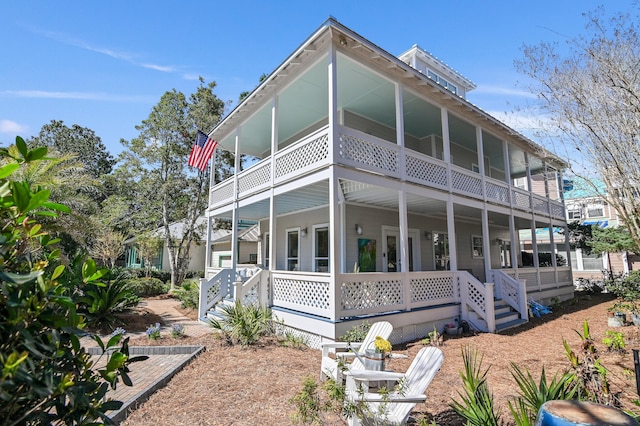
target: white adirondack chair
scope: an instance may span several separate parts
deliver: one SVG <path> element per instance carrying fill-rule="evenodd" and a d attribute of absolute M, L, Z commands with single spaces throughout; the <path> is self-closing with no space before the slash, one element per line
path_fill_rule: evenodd
<path fill-rule="evenodd" d="M 345 373 L 346 377 L 347 397 L 350 402 L 359 405 L 358 415 L 354 414 L 349 420 L 348 424 L 352 426 L 376 424 L 402 425 L 406 423 L 410 413 L 416 404 L 426 400 L 425 392 L 441 366 L 444 358 L 442 351 L 435 347 L 425 347 L 419 351 L 406 373 L 399 373 L 387 371 L 357 370 L 351 370 Z M 402 388 L 399 392 L 391 391 L 387 395 L 379 393 L 369 392 L 369 382 L 375 382 L 386 381 L 391 384 L 404 378 Z M 392 390 L 393 386 L 388 384 L 387 389 Z"/>
<path fill-rule="evenodd" d="M 322 355 L 320 379 L 333 378 L 340 384 L 344 382 L 343 369 L 365 369 L 360 357 L 364 357 L 366 348 L 371 349 L 377 335 L 387 340 L 393 331 L 393 327 L 389 322 L 383 321 L 372 324 L 367 334 L 362 342 L 345 342 L 325 343 L 321 345 L 322 349 Z M 359 358 L 353 351 L 358 352 Z M 330 357 L 331 353 L 335 357 Z M 341 349 L 342 352 L 336 351 Z"/>

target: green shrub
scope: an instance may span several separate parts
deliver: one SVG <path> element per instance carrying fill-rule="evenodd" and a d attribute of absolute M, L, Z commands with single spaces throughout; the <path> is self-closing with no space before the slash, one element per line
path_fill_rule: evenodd
<path fill-rule="evenodd" d="M 178 298 L 181 302 L 182 306 L 186 308 L 197 309 L 199 302 L 199 286 L 197 282 L 193 281 L 184 281 L 179 288 L 175 289 L 174 293 Z"/>
<path fill-rule="evenodd" d="M 366 320 L 361 323 L 353 327 L 349 330 L 342 336 L 338 339 L 341 341 L 346 342 L 362 342 L 365 338 L 372 325 Z"/>
<path fill-rule="evenodd" d="M 270 309 L 250 305 L 244 306 L 238 300 L 232 305 L 224 305 L 221 309 L 223 318 L 210 320 L 210 325 L 215 329 L 221 332 L 228 343 L 232 344 L 251 345 L 257 343 L 262 336 L 268 335 L 273 333 L 273 326 Z"/>
<path fill-rule="evenodd" d="M 141 278 L 133 278 L 127 280 L 127 288 L 131 290 L 134 294 L 140 297 L 145 297 L 156 296 L 167 293 L 169 289 L 167 285 L 164 282 L 157 278 L 148 277 L 143 277 Z"/>
<path fill-rule="evenodd" d="M 98 282 L 87 285 L 83 292 L 84 294 L 77 299 L 78 305 L 78 311 L 86 317 L 88 327 L 95 329 L 112 331 L 115 327 L 116 313 L 122 312 L 135 306 L 139 303 L 140 299 L 131 290 L 127 288 L 127 282 L 119 277 L 105 283 Z"/>
<path fill-rule="evenodd" d="M 558 378 L 555 374 L 551 383 L 547 383 L 546 373 L 543 365 L 541 372 L 541 376 L 539 382 L 535 381 L 527 368 L 523 372 L 513 361 L 511 364 L 511 373 L 519 388 L 519 395 L 512 404 L 511 400 L 508 404 L 510 410 L 518 426 L 532 425 L 534 424 L 540 408 L 546 402 L 552 400 L 568 400 L 573 399 L 577 389 L 572 385 L 575 377 L 572 373 L 566 372 Z"/>
<path fill-rule="evenodd" d="M 604 337 L 602 341 L 604 345 L 608 348 L 609 351 L 613 351 L 622 353 L 625 352 L 626 342 L 625 344 L 624 338 L 622 333 L 617 331 L 611 330 L 607 330 Z"/>
<path fill-rule="evenodd" d="M 483 355 L 479 357 L 478 351 L 473 351 L 469 348 L 462 348 L 462 352 L 464 367 L 464 372 L 460 372 L 464 387 L 463 393 L 457 392 L 463 402 L 454 401 L 449 405 L 456 413 L 466 419 L 467 425 L 480 426 L 496 426 L 500 424 L 500 414 L 496 411 L 493 394 L 490 391 L 487 382 L 487 374 L 490 369 L 482 370 Z"/>
<path fill-rule="evenodd" d="M 100 347 L 106 361 L 100 369 L 80 343 L 80 337 L 87 334 L 82 330 L 83 318 L 77 312 L 73 298 L 77 289 L 98 283 L 107 270 L 97 270 L 94 261 L 86 261 L 75 270 L 65 268 L 60 262 L 60 250 L 56 247 L 58 240 L 52 239 L 39 219 L 46 216 L 49 222 L 54 221 L 59 212 L 70 212 L 66 206 L 50 202 L 48 189 L 33 190 L 27 181 L 12 181 L 13 174 L 21 167 L 31 167 L 31 163 L 39 162 L 47 155 L 47 149 L 43 147 L 30 150 L 22 138 L 16 136 L 16 147 L 0 148 L 0 281 L 0 421 L 4 424 L 84 424 L 113 423 L 105 414 L 108 410 L 120 409 L 121 401 L 107 401 L 106 394 L 110 386 L 115 389 L 119 380 L 130 386 L 128 364 L 147 357 L 129 358 L 128 339 L 123 339 L 120 333 L 110 338 L 106 345 L 96 335 L 90 335 Z M 119 343 L 121 349 L 113 351 Z"/>

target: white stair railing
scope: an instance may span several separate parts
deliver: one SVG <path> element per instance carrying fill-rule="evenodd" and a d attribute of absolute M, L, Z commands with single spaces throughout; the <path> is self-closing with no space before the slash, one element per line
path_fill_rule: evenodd
<path fill-rule="evenodd" d="M 492 333 L 496 331 L 494 300 L 494 284 L 481 282 L 468 272 L 464 271 L 458 272 L 461 301 L 461 313 L 462 319 L 478 330 Z M 475 313 L 477 317 L 470 314 Z"/>
<path fill-rule="evenodd" d="M 200 280 L 199 293 L 199 298 L 198 317 L 203 319 L 206 314 L 214 305 L 225 297 L 229 292 L 231 288 L 232 273 L 232 269 L 222 269 L 209 280 L 203 279 Z"/>
<path fill-rule="evenodd" d="M 500 270 L 493 270 L 493 280 L 495 284 L 496 295 L 520 314 L 521 319 L 528 321 L 528 308 L 526 286 L 526 280 L 518 280 L 512 277 Z"/>
<path fill-rule="evenodd" d="M 234 283 L 235 289 L 235 300 L 239 300 L 244 305 L 267 306 L 267 297 L 266 286 L 262 277 L 263 271 L 259 268 L 254 268 L 256 269 L 247 270 L 242 278 L 245 281 L 237 281 Z"/>

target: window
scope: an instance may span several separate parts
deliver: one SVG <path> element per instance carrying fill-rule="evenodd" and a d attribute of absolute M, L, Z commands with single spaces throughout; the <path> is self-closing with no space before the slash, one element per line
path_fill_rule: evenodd
<path fill-rule="evenodd" d="M 292 229 L 287 231 L 286 246 L 287 260 L 287 270 L 291 271 L 295 271 L 299 270 L 299 229 Z"/>
<path fill-rule="evenodd" d="M 483 257 L 483 242 L 482 237 L 476 236 L 472 236 L 472 253 L 474 258 L 479 258 Z"/>
<path fill-rule="evenodd" d="M 599 217 L 603 217 L 604 215 L 604 208 L 603 204 L 600 200 L 599 202 L 594 202 L 587 205 L 587 216 L 588 218 Z"/>
<path fill-rule="evenodd" d="M 577 220 L 582 219 L 582 211 L 581 207 L 577 206 L 570 206 L 572 207 L 567 207 L 567 219 L 570 220 Z"/>
<path fill-rule="evenodd" d="M 314 227 L 314 272 L 329 272 L 329 234 L 327 225 L 318 225 Z"/>
<path fill-rule="evenodd" d="M 265 269 L 269 269 L 269 262 L 270 258 L 269 254 L 270 246 L 270 234 L 265 232 L 264 237 L 264 267 Z"/>

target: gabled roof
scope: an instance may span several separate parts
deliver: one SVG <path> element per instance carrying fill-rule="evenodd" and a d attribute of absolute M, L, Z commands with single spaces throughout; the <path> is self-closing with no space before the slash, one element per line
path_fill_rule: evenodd
<path fill-rule="evenodd" d="M 486 123 L 485 127 L 491 130 L 499 137 L 509 136 L 510 141 L 528 150 L 537 152 L 539 156 L 551 162 L 558 168 L 565 168 L 567 163 L 550 152 L 465 99 L 454 94 L 395 56 L 330 17 L 283 62 L 266 78 L 208 134 L 216 140 L 223 149 L 234 151 L 235 147 L 230 137 L 225 146 L 225 138 L 233 132 L 238 124 L 247 119 L 269 100 L 276 89 L 290 84 L 304 66 L 316 62 L 332 42 L 336 43 L 370 65 L 396 76 L 409 85 L 413 85 L 429 92 L 430 96 L 435 97 L 450 110 L 464 116 L 472 115 Z"/>
<path fill-rule="evenodd" d="M 258 242 L 260 236 L 258 224 L 251 227 L 244 229 L 240 229 L 238 232 L 238 241 L 254 242 Z M 225 229 L 220 229 L 213 232 L 211 243 L 216 244 L 230 242 L 232 238 L 232 231 Z"/>

